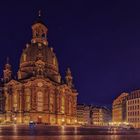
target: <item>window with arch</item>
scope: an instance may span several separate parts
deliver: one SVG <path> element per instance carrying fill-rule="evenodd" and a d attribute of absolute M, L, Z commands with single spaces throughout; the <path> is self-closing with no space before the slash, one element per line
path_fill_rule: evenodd
<path fill-rule="evenodd" d="M 46 36 L 45 32 L 42 28 L 41 32 L 42 38 L 45 38 Z"/>
<path fill-rule="evenodd" d="M 29 89 L 26 90 L 25 99 L 26 111 L 30 111 L 31 107 L 31 104 L 30 106 L 31 102 L 31 97 L 30 99 L 31 94 Z"/>
<path fill-rule="evenodd" d="M 72 97 L 69 96 L 68 103 L 68 113 L 71 114 L 72 114 Z"/>
<path fill-rule="evenodd" d="M 17 100 L 17 96 L 16 92 L 13 96 L 13 110 L 16 111 L 17 111 L 18 104 Z"/>
<path fill-rule="evenodd" d="M 42 38 L 45 38 L 46 36 L 44 32 L 42 35 Z"/>
<path fill-rule="evenodd" d="M 50 94 L 50 106 L 49 104 L 50 108 L 50 112 L 54 112 L 54 94 Z"/>
<path fill-rule="evenodd" d="M 56 60 L 54 56 L 53 59 L 53 65 L 56 65 Z"/>
<path fill-rule="evenodd" d="M 43 111 L 43 93 L 40 91 L 38 91 L 37 94 L 37 111 Z"/>
<path fill-rule="evenodd" d="M 23 56 L 23 60 L 25 63 L 27 56 L 24 52 Z"/>
<path fill-rule="evenodd" d="M 65 100 L 64 96 L 62 96 L 61 101 L 61 113 L 65 113 Z"/>

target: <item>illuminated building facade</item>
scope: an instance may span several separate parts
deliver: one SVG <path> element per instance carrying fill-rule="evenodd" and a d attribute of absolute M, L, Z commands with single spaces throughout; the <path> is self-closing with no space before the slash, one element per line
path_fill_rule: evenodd
<path fill-rule="evenodd" d="M 108 108 L 104 107 L 95 107 L 97 106 L 94 107 L 93 105 L 92 110 L 91 121 L 92 119 L 91 123 L 92 121 L 92 125 L 97 126 L 107 126 L 111 120 L 112 116 L 111 118 L 111 112 Z"/>
<path fill-rule="evenodd" d="M 84 124 L 87 125 L 91 125 L 91 106 L 88 105 L 84 107 L 84 115 L 83 113 L 84 119 Z"/>
<path fill-rule="evenodd" d="M 73 78 L 71 72 L 69 68 L 67 69 L 65 78 L 65 82 L 62 82 L 61 76 L 59 72 L 59 68 L 57 58 L 52 48 L 49 47 L 47 38 L 48 28 L 41 19 L 41 15 L 39 15 L 38 19 L 32 26 L 32 37 L 31 42 L 27 44 L 23 51 L 21 55 L 19 69 L 17 73 L 17 78 L 12 78 L 12 71 L 11 66 L 7 60 L 7 62 L 3 71 L 3 76 L 4 84 L 3 88 L 4 96 L 5 100 L 3 100 L 5 106 L 4 107 L 3 121 L 8 122 L 24 123 L 28 123 L 32 121 L 40 123 L 55 124 L 73 124 L 76 122 L 76 118 L 77 96 L 78 94 L 76 90 L 73 85 Z"/>
<path fill-rule="evenodd" d="M 137 128 L 140 128 L 140 90 L 136 90 L 132 92 L 131 93 L 127 98 L 127 104 L 126 102 L 127 108 L 126 107 L 127 112 L 127 122 Z"/>
<path fill-rule="evenodd" d="M 78 104 L 77 107 L 77 123 L 83 125 L 85 121 L 84 118 L 84 109 L 85 105 L 83 104 Z"/>
<path fill-rule="evenodd" d="M 78 104 L 77 107 L 77 123 L 83 125 L 89 125 L 100 126 L 104 126 L 108 125 L 111 120 L 111 111 L 107 108 L 102 106 L 102 107 L 93 106 L 93 105 Z"/>
<path fill-rule="evenodd" d="M 78 104 L 77 107 L 77 123 L 83 125 L 90 125 L 91 123 L 91 114 L 90 116 L 91 112 L 91 106 L 83 104 Z"/>
<path fill-rule="evenodd" d="M 124 93 L 126 92 L 123 93 L 113 101 L 112 108 L 112 121 L 117 123 L 121 123 L 126 121 L 126 101 L 128 94 L 129 93 Z"/>

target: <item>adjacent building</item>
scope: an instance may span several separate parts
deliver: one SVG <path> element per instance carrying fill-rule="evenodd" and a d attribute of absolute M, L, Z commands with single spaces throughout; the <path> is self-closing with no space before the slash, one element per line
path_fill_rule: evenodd
<path fill-rule="evenodd" d="M 134 90 L 136 91 L 132 91 L 129 95 L 128 93 L 123 93 L 113 101 L 112 110 L 112 112 L 113 122 L 117 124 L 122 124 L 126 122 L 126 124 L 132 125 L 136 128 L 140 128 L 140 90 Z"/>
<path fill-rule="evenodd" d="M 84 115 L 84 121 L 85 119 L 84 124 L 87 125 L 91 125 L 91 106 L 89 105 L 87 106 L 85 106 L 84 109 L 84 113 L 83 117 Z"/>
<path fill-rule="evenodd" d="M 116 123 L 121 123 L 126 121 L 126 101 L 128 94 L 129 93 L 124 93 L 126 92 L 123 93 L 114 100 L 112 106 L 112 121 Z"/>
<path fill-rule="evenodd" d="M 91 120 L 93 121 L 91 121 L 94 126 L 107 126 L 111 120 L 111 110 L 107 109 L 109 108 L 103 107 L 98 107 L 94 106 L 96 107 L 92 107 L 92 113 L 91 117 L 92 119 Z"/>
<path fill-rule="evenodd" d="M 77 107 L 77 123 L 83 125 L 90 125 L 91 123 L 91 110 L 89 105 L 82 104 L 78 104 Z"/>
<path fill-rule="evenodd" d="M 111 120 L 111 112 L 108 108 L 104 107 L 99 107 L 91 105 L 79 104 L 77 106 L 77 123 L 83 125 L 87 125 L 102 126 L 108 125 Z"/>
<path fill-rule="evenodd" d="M 42 123 L 53 124 L 73 124 L 76 122 L 77 96 L 78 95 L 77 91 L 74 87 L 73 82 L 73 78 L 69 67 L 66 72 L 65 80 L 62 80 L 59 70 L 59 64 L 55 53 L 53 48 L 49 47 L 48 42 L 47 36 L 48 32 L 48 28 L 42 20 L 40 14 L 38 18 L 32 25 L 32 35 L 31 42 L 27 43 L 25 48 L 24 48 L 22 53 L 20 59 L 19 69 L 17 73 L 17 78 L 13 78 L 12 66 L 10 64 L 8 60 L 4 67 L 3 74 L 3 78 L 4 84 L 1 91 L 0 96 L 0 108 L 3 112 L 2 116 L 2 120 L 5 122 L 28 123 L 31 121 Z"/>
<path fill-rule="evenodd" d="M 127 108 L 126 106 L 127 116 L 127 121 L 128 123 L 133 125 L 134 127 L 139 128 L 140 128 L 140 90 L 134 90 L 136 91 L 132 91 L 130 95 L 127 97 L 127 103 L 126 101 Z"/>
<path fill-rule="evenodd" d="M 78 104 L 77 107 L 77 123 L 83 125 L 84 123 L 84 106 L 86 105 L 82 104 Z"/>

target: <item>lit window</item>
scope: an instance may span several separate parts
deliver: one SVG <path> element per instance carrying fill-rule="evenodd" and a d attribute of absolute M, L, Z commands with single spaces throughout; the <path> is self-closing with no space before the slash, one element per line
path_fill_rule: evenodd
<path fill-rule="evenodd" d="M 30 109 L 30 96 L 28 96 L 30 95 L 26 96 L 26 110 L 29 111 Z"/>
<path fill-rule="evenodd" d="M 23 54 L 23 60 L 25 63 L 27 55 L 25 54 Z"/>
<path fill-rule="evenodd" d="M 37 111 L 43 111 L 43 94 L 40 90 L 38 93 L 37 91 Z"/>
<path fill-rule="evenodd" d="M 50 112 L 54 112 L 54 95 L 52 94 L 50 94 Z"/>
<path fill-rule="evenodd" d="M 72 100 L 70 96 L 69 101 L 69 107 L 68 105 L 69 109 L 69 114 L 73 113 L 72 112 Z"/>
<path fill-rule="evenodd" d="M 16 93 L 13 97 L 13 107 L 14 111 L 17 111 L 18 104 L 17 103 L 17 97 Z"/>
<path fill-rule="evenodd" d="M 53 65 L 56 65 L 56 60 L 54 56 L 53 59 Z"/>
<path fill-rule="evenodd" d="M 64 113 L 65 111 L 65 100 L 64 96 L 62 96 L 61 101 L 61 113 Z"/>
<path fill-rule="evenodd" d="M 43 45 L 40 43 L 38 43 L 38 46 L 41 47 Z"/>

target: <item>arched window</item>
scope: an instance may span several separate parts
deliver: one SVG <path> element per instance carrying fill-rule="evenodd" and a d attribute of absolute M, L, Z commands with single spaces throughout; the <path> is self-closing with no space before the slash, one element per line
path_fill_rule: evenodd
<path fill-rule="evenodd" d="M 13 96 L 13 111 L 17 111 L 18 104 L 17 99 L 17 95 L 16 92 Z"/>
<path fill-rule="evenodd" d="M 54 56 L 53 59 L 53 65 L 56 65 L 56 60 Z"/>
<path fill-rule="evenodd" d="M 68 106 L 69 114 L 73 113 L 72 112 L 72 100 L 70 96 L 69 98 L 69 102 Z"/>
<path fill-rule="evenodd" d="M 37 91 L 37 111 L 43 111 L 43 94 L 40 90 L 38 93 Z"/>
<path fill-rule="evenodd" d="M 24 52 L 23 56 L 23 60 L 25 63 L 27 56 Z"/>
<path fill-rule="evenodd" d="M 62 96 L 61 101 L 61 113 L 65 113 L 65 100 L 64 96 Z"/>
<path fill-rule="evenodd" d="M 72 112 L 72 105 L 70 100 L 69 105 L 69 114 L 73 113 Z"/>
<path fill-rule="evenodd" d="M 52 94 L 50 94 L 50 106 L 49 104 L 50 108 L 50 112 L 54 112 L 54 95 Z"/>
<path fill-rule="evenodd" d="M 44 32 L 42 35 L 42 38 L 45 38 L 46 36 Z"/>
<path fill-rule="evenodd" d="M 39 37 L 39 35 L 40 34 L 36 33 L 36 37 Z"/>
<path fill-rule="evenodd" d="M 27 89 L 25 95 L 25 99 L 26 111 L 30 111 L 31 105 L 30 106 L 31 102 L 31 97 L 30 99 L 31 94 L 29 89 Z"/>

